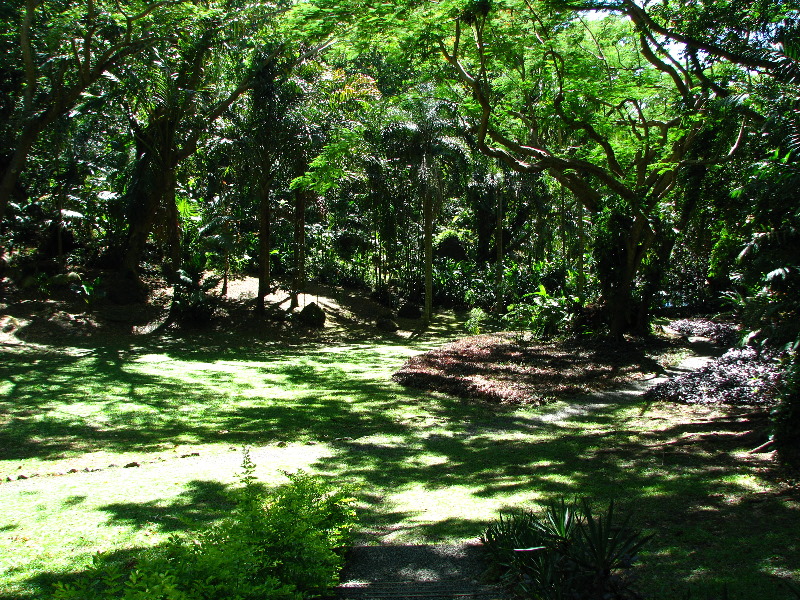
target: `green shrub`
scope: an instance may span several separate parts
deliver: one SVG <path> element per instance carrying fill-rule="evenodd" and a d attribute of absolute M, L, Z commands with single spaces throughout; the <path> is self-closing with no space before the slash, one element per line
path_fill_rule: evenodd
<path fill-rule="evenodd" d="M 469 316 L 464 325 L 465 329 L 471 334 L 476 335 L 483 333 L 486 329 L 490 321 L 490 317 L 483 309 L 475 307 L 469 311 Z"/>
<path fill-rule="evenodd" d="M 503 515 L 486 529 L 482 539 L 490 559 L 502 582 L 524 597 L 546 600 L 622 600 L 636 597 L 624 575 L 649 537 L 628 526 L 628 519 L 617 522 L 612 501 L 604 515 L 594 517 L 587 502 L 576 504 L 562 500 L 548 506 L 540 513 L 522 510 Z"/>
<path fill-rule="evenodd" d="M 511 329 L 516 330 L 529 331 L 539 338 L 546 338 L 561 333 L 565 333 L 570 329 L 573 318 L 573 307 L 578 300 L 573 297 L 554 297 L 547 292 L 544 286 L 540 284 L 538 292 L 525 295 L 524 302 L 509 305 L 507 313 L 504 317 L 504 323 Z"/>
<path fill-rule="evenodd" d="M 211 321 L 216 307 L 216 298 L 209 293 L 220 283 L 220 277 L 214 277 L 204 278 L 204 271 L 187 266 L 183 269 L 178 270 L 174 282 L 173 310 L 178 321 L 189 324 L 206 324 Z"/>
<path fill-rule="evenodd" d="M 229 519 L 187 535 L 174 536 L 158 547 L 144 551 L 138 556 L 132 569 L 127 569 L 108 555 L 98 555 L 89 569 L 73 584 L 57 583 L 54 600 L 207 600 L 223 598 L 233 600 L 299 599 L 321 595 L 334 586 L 343 563 L 342 550 L 346 545 L 355 522 L 353 499 L 345 492 L 335 490 L 319 479 L 303 473 L 287 474 L 289 482 L 271 493 L 264 493 L 252 475 L 252 465 L 246 453 L 244 485 L 238 496 L 236 509 Z"/>

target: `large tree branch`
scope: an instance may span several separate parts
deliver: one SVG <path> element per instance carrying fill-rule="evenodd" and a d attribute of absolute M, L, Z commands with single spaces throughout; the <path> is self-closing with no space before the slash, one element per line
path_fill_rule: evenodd
<path fill-rule="evenodd" d="M 623 177 L 624 173 L 622 168 L 617 159 L 613 148 L 607 139 L 598 134 L 594 127 L 587 121 L 578 120 L 568 116 L 563 109 L 563 104 L 564 98 L 562 93 L 559 93 L 554 100 L 554 107 L 557 115 L 573 130 L 581 130 L 585 131 L 589 138 L 596 142 L 602 148 L 605 153 L 607 163 L 612 174 L 618 177 Z"/>
<path fill-rule="evenodd" d="M 444 43 L 440 41 L 440 49 L 445 59 L 455 70 L 459 79 L 472 93 L 481 109 L 476 140 L 477 148 L 486 155 L 501 160 L 511 168 L 519 172 L 547 171 L 552 174 L 559 173 L 566 186 L 579 196 L 589 210 L 595 210 L 600 196 L 589 192 L 590 186 L 583 178 L 588 177 L 595 177 L 613 192 L 630 199 L 635 193 L 621 181 L 623 172 L 612 151 L 611 155 L 620 175 L 618 175 L 588 161 L 572 158 L 554 156 L 549 150 L 524 145 L 509 139 L 491 128 L 490 123 L 492 108 L 486 89 L 487 85 L 483 78 L 471 75 L 455 54 L 448 51 Z M 460 23 L 456 21 L 456 34 L 453 44 L 454 52 L 459 48 L 461 32 Z M 487 138 L 492 140 L 496 145 L 488 145 Z M 595 130 L 595 137 L 600 137 Z"/>
<path fill-rule="evenodd" d="M 147 36 L 134 40 L 130 39 L 133 23 L 159 7 L 174 2 L 158 2 L 150 5 L 138 15 L 128 18 L 128 31 L 124 41 L 109 48 L 95 59 L 92 67 L 80 58 L 77 47 L 73 45 L 77 82 L 65 87 L 66 63 L 61 66 L 51 78 L 52 83 L 49 92 L 43 96 L 36 97 L 38 73 L 34 60 L 32 30 L 35 10 L 42 4 L 44 0 L 26 0 L 25 11 L 21 25 L 20 32 L 25 78 L 25 88 L 23 92 L 23 115 L 22 122 L 15 139 L 10 159 L 0 179 L 0 222 L 2 222 L 9 199 L 27 160 L 28 155 L 37 137 L 49 125 L 72 108 L 85 90 L 98 80 L 104 73 L 122 59 L 163 37 Z M 89 11 L 94 11 L 94 4 L 89 0 Z"/>
<path fill-rule="evenodd" d="M 786 79 L 785 70 L 787 59 L 796 69 L 800 69 L 800 61 L 768 48 L 760 49 L 756 48 L 741 50 L 734 50 L 694 36 L 681 33 L 661 24 L 646 11 L 646 2 L 642 4 L 637 0 L 612 0 L 602 1 L 580 0 L 563 0 L 558 4 L 563 8 L 580 11 L 611 11 L 625 14 L 642 30 L 653 32 L 675 42 L 683 44 L 690 48 L 703 51 L 711 56 L 723 59 L 748 69 L 762 69 L 779 79 Z"/>
<path fill-rule="evenodd" d="M 728 153 L 724 156 L 712 159 L 691 159 L 681 160 L 677 165 L 681 167 L 688 166 L 707 166 L 721 164 L 731 161 L 737 155 L 739 150 L 742 146 L 747 130 L 747 116 L 742 121 L 737 138 L 731 147 Z"/>
<path fill-rule="evenodd" d="M 501 160 L 515 171 L 526 172 L 537 170 L 534 166 L 517 158 L 506 150 L 490 146 L 485 142 L 489 128 L 489 121 L 491 114 L 491 105 L 485 95 L 480 82 L 465 69 L 458 57 L 461 33 L 461 22 L 457 20 L 455 26 L 455 38 L 453 44 L 453 51 L 452 55 L 442 41 L 439 42 L 441 52 L 445 59 L 455 70 L 458 78 L 472 93 L 474 98 L 478 101 L 481 110 L 481 114 L 476 139 L 476 145 L 483 154 Z"/>
<path fill-rule="evenodd" d="M 774 73 L 779 69 L 780 63 L 757 55 L 757 53 L 746 54 L 729 50 L 711 42 L 677 32 L 660 24 L 642 7 L 633 0 L 623 0 L 614 10 L 623 10 L 636 25 L 643 29 L 654 32 L 667 38 L 693 48 L 701 50 L 710 54 L 748 68 L 762 68 Z"/>
<path fill-rule="evenodd" d="M 597 212 L 600 208 L 602 200 L 602 195 L 583 178 L 573 173 L 569 173 L 553 169 L 548 172 L 552 177 L 567 189 L 572 192 L 575 197 L 585 208 L 591 212 Z"/>
<path fill-rule="evenodd" d="M 659 58 L 650 46 L 651 39 L 644 30 L 640 34 L 640 46 L 643 54 L 647 61 L 660 71 L 668 75 L 673 81 L 682 98 L 688 103 L 692 96 L 690 91 L 680 73 L 673 66 L 669 65 Z"/>

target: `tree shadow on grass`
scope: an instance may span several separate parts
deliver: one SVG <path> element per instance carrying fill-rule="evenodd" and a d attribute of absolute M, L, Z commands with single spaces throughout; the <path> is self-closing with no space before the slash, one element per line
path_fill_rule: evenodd
<path fill-rule="evenodd" d="M 188 533 L 199 530 L 231 514 L 236 504 L 234 499 L 235 491 L 229 486 L 216 481 L 194 480 L 186 484 L 186 490 L 167 504 L 155 502 L 137 502 L 109 504 L 99 509 L 109 514 L 109 520 L 112 525 L 132 526 L 141 529 L 153 529 L 163 533 L 175 534 Z M 18 582 L 18 587 L 26 591 L 16 593 L 4 594 L 0 593 L 0 600 L 26 600 L 50 597 L 54 585 L 58 582 L 67 584 L 75 582 L 87 569 L 83 569 L 72 573 L 42 571 L 24 581 Z M 111 562 L 118 563 L 127 568 L 134 566 L 145 548 L 133 548 L 114 552 L 107 555 Z"/>
<path fill-rule="evenodd" d="M 366 489 L 421 489 L 416 498 L 437 498 L 451 490 L 468 489 L 475 500 L 509 497 L 506 508 L 516 508 L 520 497 L 539 502 L 557 498 L 587 497 L 600 508 L 613 499 L 622 511 L 633 513 L 634 522 L 655 534 L 639 570 L 644 589 L 655 598 L 683 597 L 689 586 L 699 582 L 717 589 L 728 586 L 734 598 L 792 598 L 781 579 L 800 581 L 800 496 L 795 488 L 780 494 L 762 489 L 758 481 L 768 476 L 769 465 L 746 452 L 759 444 L 761 433 L 752 416 L 735 410 L 691 422 L 680 422 L 656 430 L 627 426 L 632 400 L 619 395 L 619 405 L 572 420 L 547 424 L 520 413 L 500 412 L 490 417 L 487 410 L 472 423 L 463 420 L 464 412 L 453 404 L 442 403 L 442 416 L 451 411 L 449 425 L 433 435 L 418 432 L 393 445 L 357 440 L 348 441 L 340 453 L 320 460 L 320 468 L 360 483 Z M 468 518 L 472 508 L 467 503 L 459 516 L 428 523 L 416 523 L 416 538 L 436 542 L 446 536 L 466 538 L 479 536 L 487 522 Z M 435 464 L 424 464 L 428 456 L 439 457 Z"/>
<path fill-rule="evenodd" d="M 178 352 L 158 356 L 150 348 L 99 348 L 79 356 L 34 351 L 4 356 L 0 370 L 5 386 L 0 389 L 0 460 L 16 460 L 29 458 L 54 459 L 71 452 L 160 450 L 164 443 L 229 443 L 258 445 L 283 440 L 320 440 L 332 437 L 359 435 L 365 430 L 396 428 L 384 409 L 412 399 L 413 393 L 353 372 L 382 368 L 382 358 L 362 351 L 365 360 L 354 364 L 353 356 L 340 366 L 341 353 L 289 356 L 272 353 L 253 357 L 248 351 L 219 361 L 183 360 Z"/>
<path fill-rule="evenodd" d="M 236 505 L 231 490 L 228 486 L 217 481 L 194 480 L 186 484 L 187 489 L 178 496 L 172 503 L 165 505 L 155 501 L 139 503 L 117 503 L 104 506 L 99 509 L 110 515 L 110 523 L 117 525 L 126 525 L 141 528 L 148 526 L 153 527 L 163 532 L 177 532 L 195 528 L 200 524 L 209 523 L 228 515 Z"/>
<path fill-rule="evenodd" d="M 608 396 L 606 407 L 547 422 L 547 407 L 529 411 L 413 392 L 364 375 L 383 366 L 386 356 L 367 350 L 333 352 L 334 348 L 295 347 L 293 357 L 267 349 L 228 349 L 217 355 L 211 347 L 182 350 L 176 343 L 91 349 L 73 355 L 33 352 L 2 358 L 0 457 L 52 459 L 67 451 L 157 449 L 170 440 L 261 445 L 277 441 L 328 440 L 334 452 L 314 465 L 333 479 L 361 484 L 364 524 L 379 534 L 413 528 L 424 540 L 477 537 L 486 523 L 466 505 L 459 513 L 428 522 L 414 521 L 415 513 L 385 500 L 396 489 L 418 488 L 422 496 L 466 489 L 475 500 L 496 499 L 510 509 L 520 498 L 539 499 L 586 496 L 601 504 L 613 499 L 656 535 L 643 563 L 642 579 L 656 598 L 682 597 L 685 586 L 698 578 L 713 585 L 727 585 L 741 597 L 786 598 L 775 573 L 800 579 L 799 506 L 797 497 L 761 493 L 757 481 L 763 468 L 742 455 L 757 444 L 749 421 L 732 413 L 645 429 L 629 424 L 635 400 L 626 395 Z M 198 487 L 172 506 L 121 504 L 107 506 L 113 521 L 139 525 L 152 523 L 174 532 L 182 527 L 181 513 L 196 521 L 214 513 L 214 490 Z M 195 361 L 215 364 L 189 372 L 167 369 Z M 158 354 L 151 369 L 131 369 L 131 362 Z M 292 393 L 284 399 L 271 396 L 283 386 Z"/>

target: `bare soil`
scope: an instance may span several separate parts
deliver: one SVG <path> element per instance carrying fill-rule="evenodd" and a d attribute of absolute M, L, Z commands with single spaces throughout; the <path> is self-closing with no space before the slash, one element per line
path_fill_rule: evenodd
<path fill-rule="evenodd" d="M 255 339 L 266 341 L 321 341 L 357 337 L 383 337 L 387 334 L 376 327 L 377 320 L 390 316 L 391 310 L 368 298 L 366 292 L 312 284 L 308 284 L 306 293 L 299 294 L 299 306 L 294 313 L 315 301 L 326 313 L 325 327 L 318 329 L 303 327 L 289 312 L 290 292 L 278 289 L 266 297 L 267 310 L 265 315 L 256 315 L 254 311 L 258 285 L 256 277 L 242 277 L 230 280 L 226 294 L 221 294 L 221 284 L 208 295 L 214 309 L 212 320 L 205 324 L 175 323 L 164 329 L 173 290 L 155 276 L 144 281 L 151 291 L 145 303 L 117 304 L 102 296 L 87 301 L 73 289 L 67 288 L 19 290 L 6 279 L 0 286 L 0 344 L 13 345 L 27 344 L 52 345 L 127 342 L 153 333 L 190 337 L 201 336 L 222 344 L 244 344 Z M 401 329 L 391 335 L 408 338 L 420 325 L 414 320 L 394 319 Z M 105 277 L 102 272 L 84 273 L 83 280 L 88 281 Z"/>

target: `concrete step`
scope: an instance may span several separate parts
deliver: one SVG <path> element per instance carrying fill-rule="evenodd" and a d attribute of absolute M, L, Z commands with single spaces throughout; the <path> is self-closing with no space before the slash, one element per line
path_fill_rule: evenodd
<path fill-rule="evenodd" d="M 393 582 L 374 582 L 341 586 L 336 589 L 336 598 L 343 600 L 378 600 L 401 599 L 462 599 L 499 600 L 507 597 L 501 590 L 493 586 L 467 582 L 461 583 L 452 581 L 440 582 L 408 581 L 397 581 Z"/>
<path fill-rule="evenodd" d="M 507 599 L 508 595 L 499 587 L 485 583 L 481 577 L 486 569 L 482 548 L 477 544 L 397 545 L 360 546 L 350 549 L 342 576 L 342 583 L 336 590 L 336 598 L 343 600 L 423 599 L 469 599 L 492 600 Z"/>

